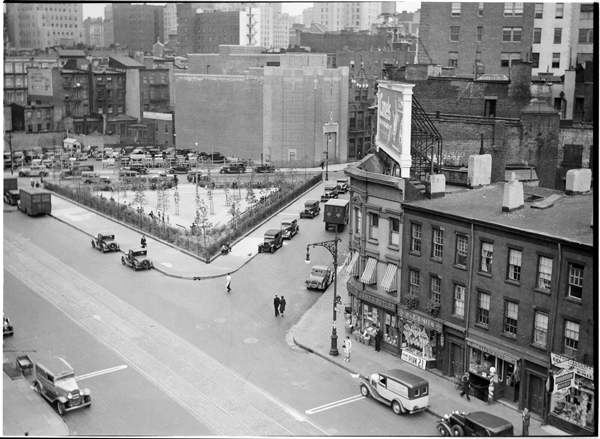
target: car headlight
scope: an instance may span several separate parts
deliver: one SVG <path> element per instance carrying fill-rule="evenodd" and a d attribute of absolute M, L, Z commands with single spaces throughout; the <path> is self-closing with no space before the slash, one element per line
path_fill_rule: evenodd
<path fill-rule="evenodd" d="M 69 398 L 67 399 L 72 399 L 73 396 L 71 392 L 69 392 L 67 396 Z"/>

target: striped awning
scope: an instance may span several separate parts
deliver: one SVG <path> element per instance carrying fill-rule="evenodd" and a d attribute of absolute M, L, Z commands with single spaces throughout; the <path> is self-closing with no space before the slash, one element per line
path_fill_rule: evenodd
<path fill-rule="evenodd" d="M 394 264 L 388 263 L 386 271 L 384 275 L 383 281 L 381 283 L 380 288 L 389 293 L 397 291 L 396 273 L 397 273 L 398 266 Z"/>
<path fill-rule="evenodd" d="M 349 264 L 347 268 L 347 273 L 350 273 L 351 276 L 358 277 L 360 274 L 358 261 L 360 254 L 357 250 L 353 255 Z"/>
<path fill-rule="evenodd" d="M 376 271 L 377 259 L 369 257 L 366 264 L 365 270 L 364 270 L 360 280 L 366 284 L 375 284 L 377 281 Z"/>

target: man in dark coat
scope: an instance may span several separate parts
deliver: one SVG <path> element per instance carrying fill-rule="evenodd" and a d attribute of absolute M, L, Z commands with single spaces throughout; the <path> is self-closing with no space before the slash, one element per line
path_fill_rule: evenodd
<path fill-rule="evenodd" d="M 280 311 L 281 317 L 284 317 L 284 313 L 286 305 L 286 301 L 283 295 L 282 296 L 280 300 Z"/>
<path fill-rule="evenodd" d="M 280 301 L 279 297 L 275 294 L 274 303 L 275 313 L 275 317 L 278 317 L 279 315 L 279 311 Z"/>
<path fill-rule="evenodd" d="M 470 375 L 467 371 L 465 373 L 461 379 L 461 390 L 460 397 L 463 397 L 463 395 L 466 395 L 468 401 L 470 402 L 470 385 L 471 387 L 470 379 Z"/>
<path fill-rule="evenodd" d="M 375 351 L 379 352 L 380 351 L 380 347 L 381 341 L 383 336 L 380 327 L 377 327 L 377 329 L 375 335 Z"/>
<path fill-rule="evenodd" d="M 146 248 L 146 239 L 145 235 L 142 235 L 141 241 L 140 243 L 142 248 Z"/>

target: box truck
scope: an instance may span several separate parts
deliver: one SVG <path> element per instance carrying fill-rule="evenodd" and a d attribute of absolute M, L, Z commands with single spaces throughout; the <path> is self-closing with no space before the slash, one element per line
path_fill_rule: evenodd
<path fill-rule="evenodd" d="M 19 199 L 20 195 L 18 188 L 18 181 L 17 177 L 4 177 L 4 200 L 7 204 L 12 205 L 16 205 Z"/>
<path fill-rule="evenodd" d="M 51 214 L 51 193 L 41 189 L 34 188 L 20 189 L 20 199 L 18 202 L 18 208 L 28 215 Z"/>
<path fill-rule="evenodd" d="M 324 204 L 324 214 L 325 230 L 329 230 L 331 228 L 339 232 L 343 231 L 349 220 L 349 200 L 337 199 L 331 199 Z"/>

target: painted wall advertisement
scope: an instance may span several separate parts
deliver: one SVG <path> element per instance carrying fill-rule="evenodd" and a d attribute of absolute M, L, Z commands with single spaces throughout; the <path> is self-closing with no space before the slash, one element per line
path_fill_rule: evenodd
<path fill-rule="evenodd" d="M 48 69 L 41 69 L 29 68 L 27 74 L 28 72 L 28 92 L 30 95 L 45 96 L 53 96 L 52 83 L 52 70 Z"/>
<path fill-rule="evenodd" d="M 399 154 L 401 153 L 402 139 L 401 132 L 404 113 L 403 102 L 403 96 L 402 92 L 385 88 L 380 88 L 381 97 L 379 105 L 380 110 L 378 114 L 379 120 L 379 126 L 378 139 L 380 143 L 395 150 Z"/>

